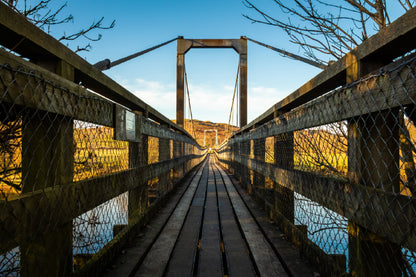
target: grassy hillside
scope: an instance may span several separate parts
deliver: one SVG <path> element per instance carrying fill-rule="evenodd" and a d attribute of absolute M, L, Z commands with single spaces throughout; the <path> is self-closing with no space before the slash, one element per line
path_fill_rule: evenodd
<path fill-rule="evenodd" d="M 216 131 L 207 131 L 210 130 L 217 130 L 218 134 L 218 144 L 220 144 L 228 137 L 229 137 L 232 132 L 238 129 L 238 127 L 230 125 L 223 123 L 215 123 L 208 121 L 193 120 L 194 122 L 195 136 L 197 141 L 200 145 L 204 145 L 204 132 L 206 129 L 206 146 L 211 148 L 215 147 L 215 141 Z M 190 120 L 186 119 L 185 124 L 185 128 L 192 136 L 193 134 L 191 128 Z M 177 120 L 172 120 L 175 122 Z"/>

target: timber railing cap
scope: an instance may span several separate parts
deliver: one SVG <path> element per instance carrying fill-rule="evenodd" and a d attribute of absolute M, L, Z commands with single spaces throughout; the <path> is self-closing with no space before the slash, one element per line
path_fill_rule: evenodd
<path fill-rule="evenodd" d="M 33 61 L 44 60 L 56 61 L 63 60 L 74 68 L 75 74 L 75 82 L 80 83 L 84 86 L 103 96 L 132 110 L 139 111 L 148 114 L 149 118 L 161 124 L 167 124 L 173 129 L 190 137 L 190 134 L 181 127 L 177 125 L 116 82 L 79 56 L 60 42 L 31 23 L 22 16 L 14 11 L 2 2 L 0 2 L 0 44 L 23 56 Z"/>
<path fill-rule="evenodd" d="M 281 114 L 299 106 L 335 88 L 346 84 L 346 69 L 353 63 L 360 60 L 374 60 L 381 59 L 387 62 L 392 60 L 416 48 L 416 8 L 413 8 L 397 19 L 388 26 L 371 37 L 342 58 L 328 67 L 323 71 L 282 100 L 278 102 L 271 107 L 264 113 L 236 132 L 233 137 L 243 133 L 248 132 L 256 125 L 261 125 L 272 119 L 277 114 Z"/>

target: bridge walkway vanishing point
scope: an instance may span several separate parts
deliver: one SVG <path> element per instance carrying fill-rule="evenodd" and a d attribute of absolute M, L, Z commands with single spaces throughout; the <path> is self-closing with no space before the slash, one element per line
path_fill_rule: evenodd
<path fill-rule="evenodd" d="M 227 174 L 216 162 L 213 155 L 209 155 L 194 171 L 185 181 L 174 196 L 168 201 L 166 205 L 144 229 L 142 235 L 135 239 L 132 247 L 125 249 L 123 253 L 106 273 L 107 276 L 313 276 L 314 269 L 305 259 L 301 258 L 299 250 L 286 240 L 278 228 L 269 221 L 266 214 L 241 187 L 234 177 Z"/>
<path fill-rule="evenodd" d="M 177 123 L 183 119 L 184 103 L 184 56 L 189 49 L 226 47 L 238 50 L 240 57 L 240 128 L 210 154 L 180 124 L 176 124 L 46 33 L 0 2 L 0 276 L 116 276 L 140 275 L 261 276 L 327 276 L 416 276 L 416 8 L 412 9 L 279 102 L 251 122 L 246 122 L 247 38 L 221 40 L 211 39 L 194 40 L 178 38 L 177 89 Z M 314 266 L 309 267 L 300 256 Z"/>

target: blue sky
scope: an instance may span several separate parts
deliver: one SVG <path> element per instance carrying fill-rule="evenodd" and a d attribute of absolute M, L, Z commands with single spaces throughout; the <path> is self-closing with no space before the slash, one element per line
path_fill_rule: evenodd
<path fill-rule="evenodd" d="M 102 31 L 103 37 L 99 42 L 93 42 L 91 52 L 81 52 L 81 56 L 92 64 L 107 57 L 112 61 L 155 45 L 180 35 L 186 38 L 239 38 L 243 35 L 261 41 L 297 54 L 302 54 L 298 47 L 290 44 L 286 35 L 277 28 L 249 22 L 242 14 L 251 13 L 240 0 L 213 0 L 209 1 L 189 0 L 157 0 L 147 1 L 143 0 L 129 1 L 125 0 L 113 1 L 69 0 L 66 12 L 73 14 L 75 23 L 65 26 L 67 33 L 78 30 L 80 26 L 85 26 L 103 16 L 108 24 L 114 18 L 117 24 L 113 30 Z M 229 113 L 238 63 L 238 55 L 233 49 L 193 49 L 186 54 L 185 61 L 188 77 L 191 101 L 194 118 L 216 122 L 227 122 Z M 253 120 L 268 108 L 292 92 L 317 74 L 321 70 L 283 56 L 248 41 L 248 121 Z M 176 42 L 104 72 L 109 76 L 120 83 L 141 99 L 155 108 L 171 119 L 175 119 L 176 109 Z M 268 9 L 276 9 L 271 0 L 257 0 L 256 2 Z M 53 32 L 60 33 L 59 27 Z"/>

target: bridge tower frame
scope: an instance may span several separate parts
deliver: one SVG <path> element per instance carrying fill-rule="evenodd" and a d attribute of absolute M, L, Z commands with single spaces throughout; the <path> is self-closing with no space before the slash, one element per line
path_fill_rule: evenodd
<path fill-rule="evenodd" d="M 239 39 L 185 39 L 182 37 L 177 38 L 177 89 L 176 112 L 176 123 L 182 127 L 184 126 L 184 110 L 185 106 L 184 97 L 184 70 L 185 54 L 192 48 L 233 48 L 239 55 L 239 86 L 240 96 L 239 100 L 240 128 L 247 124 L 247 38 L 243 36 Z"/>
<path fill-rule="evenodd" d="M 209 132 L 215 131 L 216 135 L 216 142 L 215 146 L 218 146 L 218 130 L 216 129 L 205 129 L 204 132 L 204 141 L 203 146 L 206 146 L 206 132 L 210 131 Z"/>

